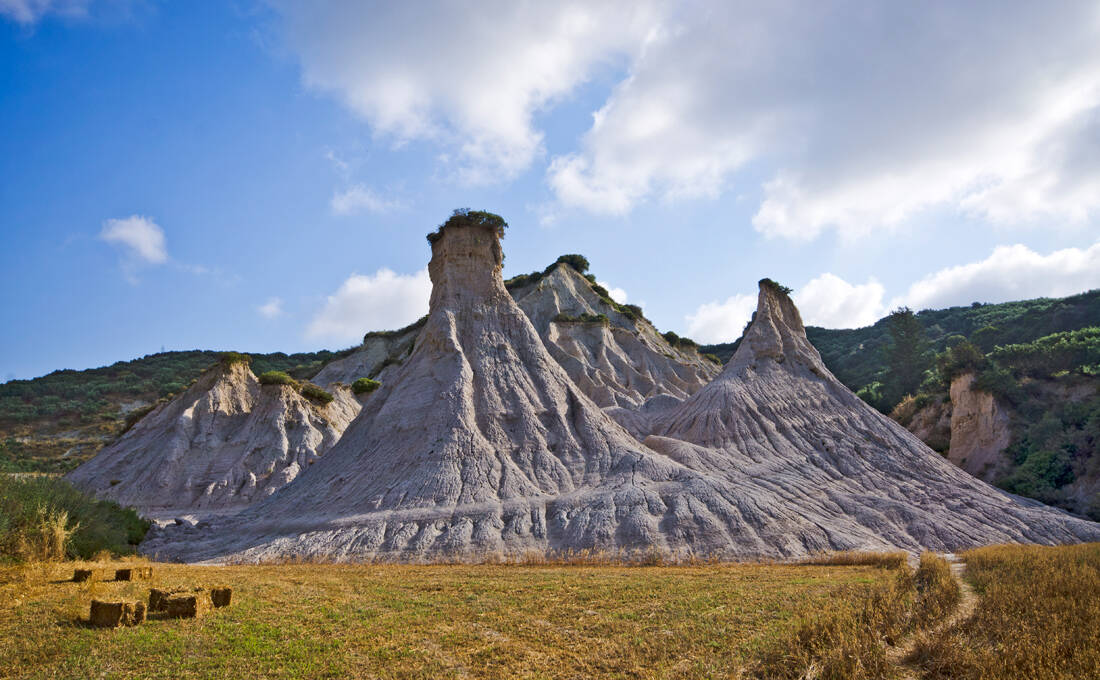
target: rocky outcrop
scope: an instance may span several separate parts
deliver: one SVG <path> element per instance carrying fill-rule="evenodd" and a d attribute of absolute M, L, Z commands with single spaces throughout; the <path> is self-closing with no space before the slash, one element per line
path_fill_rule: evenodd
<path fill-rule="evenodd" d="M 219 364 L 205 373 L 186 392 L 142 418 L 128 432 L 66 477 L 75 486 L 100 498 L 113 500 L 154 517 L 188 514 L 202 515 L 240 508 L 269 495 L 290 482 L 335 444 L 346 426 L 360 410 L 360 404 L 348 388 L 332 388 L 333 402 L 321 406 L 302 396 L 294 387 L 285 385 L 261 385 L 245 363 L 237 362 L 228 365 Z"/>
<path fill-rule="evenodd" d="M 818 353 L 807 340 L 800 316 L 785 292 L 766 280 L 761 285 L 757 316 L 723 373 L 716 380 L 659 418 L 645 444 L 696 470 L 704 471 L 733 485 L 739 498 L 750 499 L 755 509 L 748 527 L 768 545 L 802 543 L 806 550 L 893 546 L 908 549 L 952 550 L 982 543 L 1017 541 L 1045 543 L 1091 539 L 1100 535 L 1100 525 L 1078 520 L 1058 511 L 1010 496 L 970 476 L 934 452 L 898 424 L 869 407 L 844 386 L 825 368 Z"/>
<path fill-rule="evenodd" d="M 414 342 L 424 325 L 424 318 L 400 330 L 367 333 L 360 348 L 346 357 L 328 363 L 312 380 L 316 385 L 327 386 L 337 384 L 350 384 L 360 378 L 378 378 L 384 370 L 399 363 L 411 350 Z"/>
<path fill-rule="evenodd" d="M 500 274 L 501 255 L 495 234 L 479 226 L 454 226 L 444 229 L 433 245 L 429 271 L 433 284 L 429 318 L 409 357 L 368 403 L 337 446 L 293 484 L 234 517 L 214 520 L 194 528 L 172 527 L 151 536 L 145 550 L 181 559 L 264 559 L 291 554 L 318 557 L 401 560 L 453 559 L 590 549 L 613 550 L 649 549 L 718 552 L 730 546 L 728 515 L 734 502 L 709 480 L 642 446 L 579 389 L 547 351 L 532 323 L 505 290 Z"/>
<path fill-rule="evenodd" d="M 721 371 L 721 367 L 705 358 L 693 347 L 674 347 L 644 318 L 637 314 L 627 314 L 605 300 L 594 289 L 592 283 L 570 265 L 560 262 L 534 284 L 509 291 L 531 321 L 551 354 L 578 387 L 598 405 L 605 408 L 639 409 L 650 399 L 664 395 L 682 399 L 693 394 Z"/>
<path fill-rule="evenodd" d="M 775 284 L 763 282 L 756 319 L 721 376 L 682 401 L 670 394 L 652 397 L 648 416 L 633 425 L 647 435 L 643 444 L 607 415 L 550 354 L 533 322 L 505 290 L 500 275 L 502 256 L 495 228 L 459 222 L 432 235 L 430 314 L 411 351 L 369 401 L 337 445 L 292 483 L 231 517 L 214 518 L 195 527 L 171 526 L 149 535 L 145 552 L 182 560 L 261 560 L 298 556 L 315 558 L 420 561 L 488 558 L 580 550 L 655 550 L 675 556 L 791 557 L 828 549 L 889 548 L 950 550 L 999 541 L 1058 542 L 1100 539 L 1100 526 L 1003 494 L 953 466 L 895 423 L 869 408 L 830 374 L 807 338 L 795 305 Z"/>
<path fill-rule="evenodd" d="M 967 373 L 953 378 L 950 388 L 951 407 L 950 426 L 951 432 L 950 445 L 947 455 L 949 460 L 968 472 L 984 480 L 991 481 L 1003 473 L 1007 462 L 1003 453 L 1012 441 L 1011 421 L 1008 413 L 998 405 L 994 395 L 974 389 L 975 374 Z"/>

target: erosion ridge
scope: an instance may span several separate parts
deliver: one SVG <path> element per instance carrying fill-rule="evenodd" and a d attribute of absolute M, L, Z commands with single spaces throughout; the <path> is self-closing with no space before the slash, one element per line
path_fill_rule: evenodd
<path fill-rule="evenodd" d="M 830 374 L 806 336 L 797 309 L 779 287 L 762 282 L 757 315 L 738 351 L 719 377 L 681 401 L 673 395 L 631 425 L 634 436 L 609 416 L 552 355 L 543 336 L 502 284 L 499 233 L 493 229 L 460 224 L 439 229 L 432 240 L 430 313 L 405 360 L 385 367 L 390 373 L 337 444 L 295 481 L 232 517 L 215 518 L 196 527 L 170 527 L 151 533 L 145 551 L 180 560 L 261 560 L 287 557 L 421 561 L 583 550 L 657 550 L 676 556 L 791 557 L 827 549 L 888 548 L 951 550 L 996 541 L 1060 542 L 1100 538 L 1099 526 L 1032 503 L 1021 502 L 959 471 L 898 425 L 866 406 Z"/>
<path fill-rule="evenodd" d="M 345 428 L 360 411 L 360 403 L 347 387 L 330 386 L 334 399 L 327 405 L 315 404 L 289 385 L 262 385 L 244 362 L 219 363 L 204 373 L 186 392 L 140 419 L 129 431 L 67 476 L 69 482 L 94 495 L 131 506 L 152 517 L 225 511 L 244 506 L 286 485 L 336 443 Z"/>

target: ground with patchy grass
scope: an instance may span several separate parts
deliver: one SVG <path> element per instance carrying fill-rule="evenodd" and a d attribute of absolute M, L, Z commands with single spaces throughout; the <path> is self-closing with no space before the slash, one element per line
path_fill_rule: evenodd
<path fill-rule="evenodd" d="M 618 677 L 671 678 L 736 676 L 765 647 L 793 629 L 802 614 L 827 610 L 835 595 L 863 592 L 894 578 L 889 570 L 864 566 L 709 566 L 685 567 L 537 566 L 384 566 L 306 565 L 210 567 L 155 565 L 155 579 L 148 583 L 55 583 L 71 575 L 74 564 L 14 567 L 0 570 L 0 677 L 135 677 L 170 678 L 224 677 L 543 678 Z M 82 626 L 92 596 L 145 598 L 150 586 L 216 585 L 225 583 L 234 587 L 234 605 L 200 620 L 153 620 L 133 629 L 97 630 Z"/>

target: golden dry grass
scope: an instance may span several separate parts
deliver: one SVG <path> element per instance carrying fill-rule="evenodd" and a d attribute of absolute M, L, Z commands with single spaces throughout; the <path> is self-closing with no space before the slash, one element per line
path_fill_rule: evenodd
<path fill-rule="evenodd" d="M 580 678 L 595 677 L 664 678 L 747 677 L 765 648 L 791 636 L 806 612 L 826 611 L 847 600 L 894 587 L 895 573 L 870 567 L 813 567 L 789 565 L 711 565 L 670 567 L 466 565 L 434 566 L 364 565 L 286 565 L 206 567 L 156 564 L 153 581 L 83 584 L 54 582 L 70 576 L 79 562 L 0 568 L 0 676 L 43 678 L 97 677 L 128 678 L 325 678 Z M 92 597 L 145 598 L 149 588 L 225 584 L 234 587 L 234 605 L 198 621 L 153 620 L 135 628 L 103 631 L 80 626 Z"/>
<path fill-rule="evenodd" d="M 967 565 L 967 576 L 980 596 L 974 616 L 917 645 L 914 657 L 928 679 L 997 680 L 1077 680 L 1100 677 L 1100 543 L 1055 547 L 1023 546 L 992 546 L 962 553 Z"/>
<path fill-rule="evenodd" d="M 853 678 L 891 678 L 897 673 L 897 665 L 888 658 L 886 647 L 897 643 L 903 636 L 927 625 L 953 608 L 959 597 L 958 585 L 951 576 L 949 564 L 941 557 L 928 553 L 922 555 L 916 573 L 907 568 L 907 553 L 848 553 L 812 557 L 811 564 L 869 565 L 889 569 L 890 577 L 868 588 L 841 590 L 827 608 L 803 615 L 789 634 L 781 635 L 763 652 L 753 674 L 758 678 L 842 680 Z"/>
<path fill-rule="evenodd" d="M 901 551 L 882 552 L 866 551 L 840 551 L 817 554 L 801 560 L 797 563 L 807 565 L 834 566 L 873 566 L 890 569 L 897 569 L 906 565 L 908 561 L 908 553 Z"/>

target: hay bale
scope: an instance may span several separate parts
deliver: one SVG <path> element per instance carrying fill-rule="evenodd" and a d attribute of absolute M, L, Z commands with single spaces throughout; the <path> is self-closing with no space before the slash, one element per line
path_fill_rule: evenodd
<path fill-rule="evenodd" d="M 98 570 L 90 569 L 75 569 L 72 579 L 73 582 L 84 582 L 96 580 Z"/>
<path fill-rule="evenodd" d="M 184 594 L 173 594 L 166 600 L 165 607 L 168 617 L 173 618 L 197 618 L 202 616 L 209 610 L 211 603 L 209 594 L 205 592 Z"/>
<path fill-rule="evenodd" d="M 205 589 L 200 587 L 196 587 L 189 589 L 182 588 L 168 589 L 153 588 L 149 590 L 148 605 L 148 610 L 150 613 L 155 612 L 162 612 L 167 610 L 167 603 L 170 598 L 183 595 L 203 593 Z"/>
<path fill-rule="evenodd" d="M 150 590 L 148 600 L 148 610 L 150 613 L 164 611 L 166 608 L 167 599 L 178 592 L 165 589 L 158 589 L 154 588 Z"/>
<path fill-rule="evenodd" d="M 218 608 L 229 606 L 232 598 L 232 588 L 225 586 L 211 588 L 210 596 L 213 607 Z"/>
<path fill-rule="evenodd" d="M 115 574 L 115 581 L 121 581 L 146 580 L 151 579 L 153 574 L 151 567 L 135 567 L 133 568 L 116 569 Z"/>
<path fill-rule="evenodd" d="M 108 628 L 113 628 L 121 626 L 133 626 L 142 623 L 145 619 L 146 608 L 144 603 L 133 601 L 110 601 L 92 600 L 90 608 L 89 622 L 95 627 Z"/>

